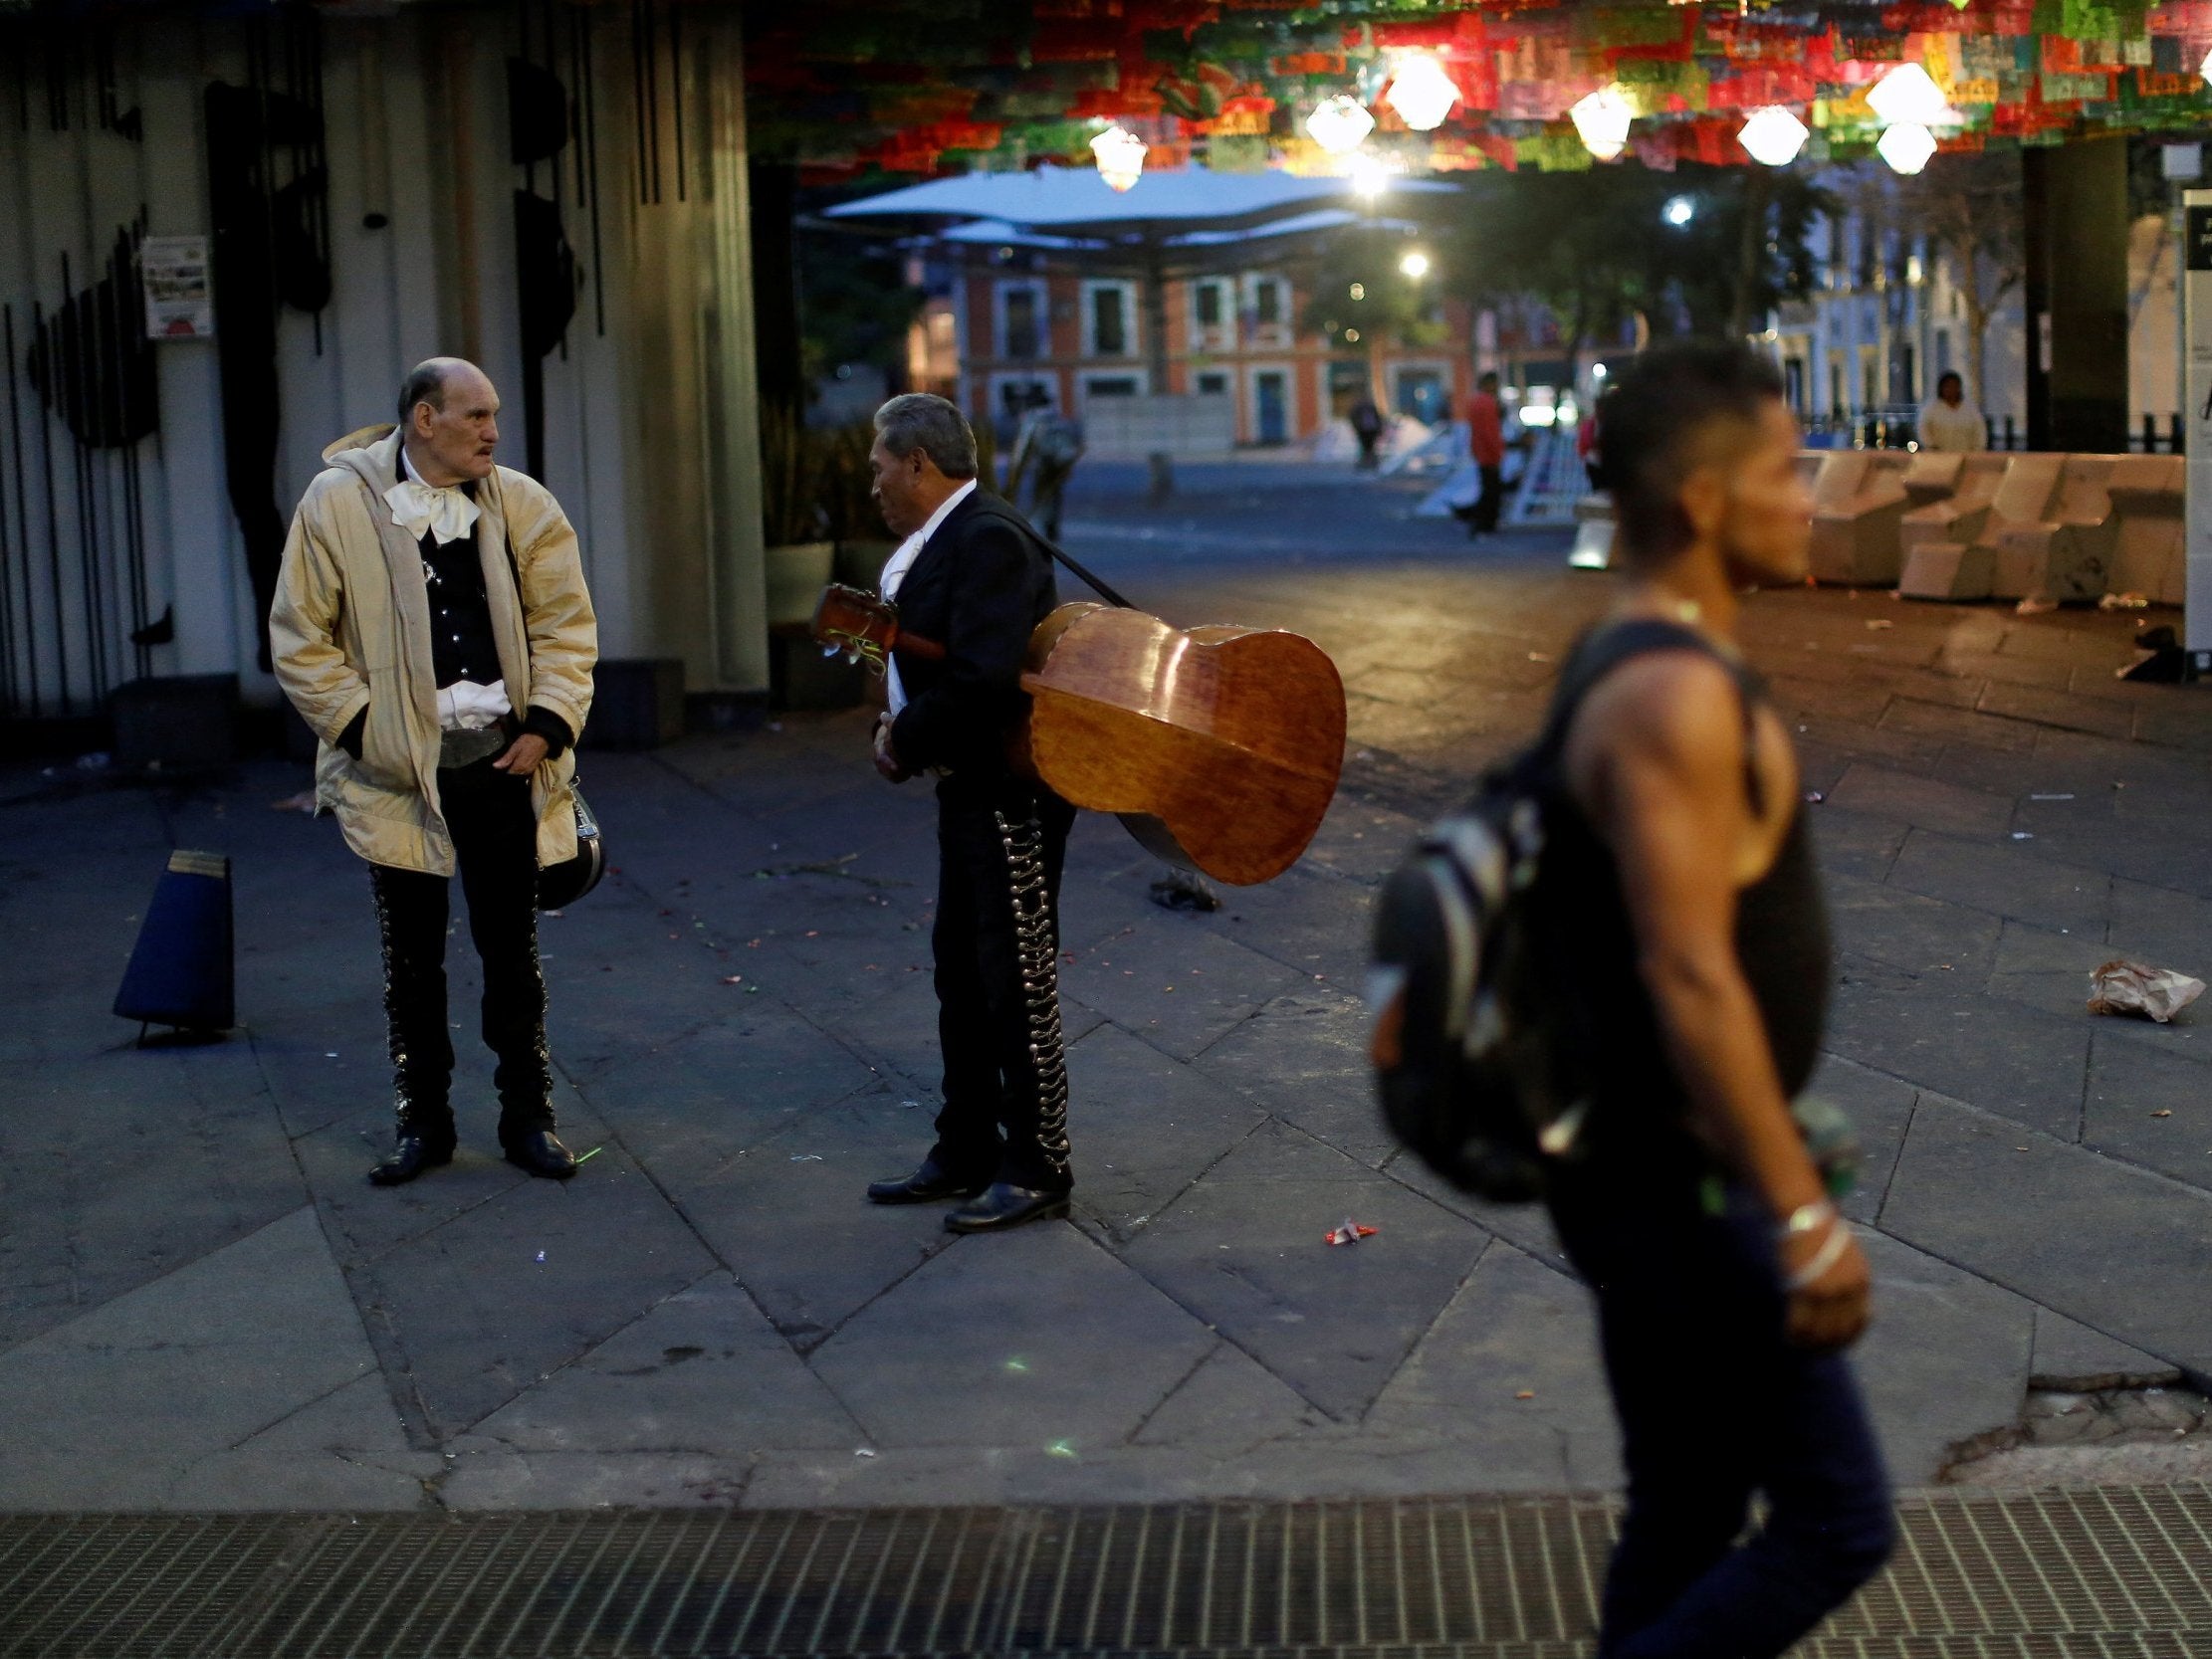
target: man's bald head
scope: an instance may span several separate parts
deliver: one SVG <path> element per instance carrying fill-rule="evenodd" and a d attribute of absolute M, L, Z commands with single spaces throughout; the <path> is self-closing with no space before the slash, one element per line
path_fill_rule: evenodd
<path fill-rule="evenodd" d="M 488 381 L 480 368 L 465 359 L 449 356 L 436 356 L 424 360 L 410 371 L 403 382 L 398 399 L 398 421 L 403 428 L 411 428 L 416 404 L 427 403 L 436 411 L 444 408 L 450 383 L 457 377 L 465 375 Z"/>
<path fill-rule="evenodd" d="M 484 478 L 493 471 L 500 399 L 490 380 L 477 365 L 457 357 L 444 356 L 427 359 L 411 370 L 402 385 L 399 401 L 399 422 L 409 459 L 426 483 L 441 486 Z"/>

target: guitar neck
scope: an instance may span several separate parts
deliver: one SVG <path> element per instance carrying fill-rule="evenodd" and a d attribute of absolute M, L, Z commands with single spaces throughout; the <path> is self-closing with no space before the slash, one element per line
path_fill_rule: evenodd
<path fill-rule="evenodd" d="M 946 648 L 942 643 L 900 628 L 895 633 L 891 649 L 905 652 L 921 660 L 934 662 L 944 660 L 947 654 Z"/>

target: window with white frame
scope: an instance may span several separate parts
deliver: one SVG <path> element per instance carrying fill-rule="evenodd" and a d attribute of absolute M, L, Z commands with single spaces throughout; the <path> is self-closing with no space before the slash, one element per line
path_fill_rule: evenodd
<path fill-rule="evenodd" d="M 1233 341 L 1236 325 L 1234 286 L 1229 280 L 1209 278 L 1196 281 L 1191 285 L 1192 307 L 1192 336 L 1195 345 L 1202 349 L 1218 348 Z"/>
<path fill-rule="evenodd" d="M 1119 374 L 1093 374 L 1084 376 L 1083 393 L 1086 401 L 1098 398 L 1141 396 L 1144 390 L 1143 376 L 1132 373 Z"/>
<path fill-rule="evenodd" d="M 1254 307 L 1255 320 L 1264 325 L 1280 325 L 1288 320 L 1287 282 L 1276 277 L 1262 277 L 1254 280 Z"/>
<path fill-rule="evenodd" d="M 998 355 L 1003 358 L 1025 359 L 1045 356 L 1048 331 L 1045 286 L 1039 281 L 1023 280 L 999 282 L 996 293 L 998 319 Z"/>
<path fill-rule="evenodd" d="M 1134 355 L 1137 349 L 1132 284 L 1120 282 L 1086 282 L 1083 289 L 1083 333 L 1085 355 L 1095 357 L 1124 357 Z"/>

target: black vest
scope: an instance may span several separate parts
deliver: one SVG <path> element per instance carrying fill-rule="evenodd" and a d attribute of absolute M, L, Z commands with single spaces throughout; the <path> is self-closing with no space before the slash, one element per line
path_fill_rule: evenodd
<path fill-rule="evenodd" d="M 420 537 L 432 637 L 434 675 L 439 690 L 463 680 L 486 686 L 501 685 L 503 678 L 493 631 L 477 536 L 473 525 L 468 534 L 440 545 L 428 529 Z M 464 485 L 463 490 L 474 500 L 474 486 Z"/>

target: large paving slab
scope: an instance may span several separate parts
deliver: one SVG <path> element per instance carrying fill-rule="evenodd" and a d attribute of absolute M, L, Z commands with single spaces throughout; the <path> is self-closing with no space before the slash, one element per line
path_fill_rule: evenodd
<path fill-rule="evenodd" d="M 2212 1196 L 1964 1105 L 1922 1095 L 1881 1215 L 1881 1226 L 1896 1237 L 2131 1346 L 2168 1359 L 2198 1376 L 2212 1377 L 2212 1302 L 2193 1292 L 2212 1272 Z"/>
<path fill-rule="evenodd" d="M 1208 1170 L 1174 1206 L 1153 1220 L 1127 1250 L 1129 1263 L 1332 1416 L 1347 1421 L 1363 1413 L 1479 1258 L 1489 1239 L 1479 1228 L 1293 1127 L 1270 1124 Z M 1377 1237 L 1355 1245 L 1329 1246 L 1326 1237 L 1346 1219 L 1377 1229 Z"/>
<path fill-rule="evenodd" d="M 1051 1222 L 1001 1238 L 968 1238 L 938 1255 L 906 1281 L 899 1296 L 877 1301 L 814 1352 L 812 1366 L 860 1422 L 874 1445 L 1091 1449 L 1120 1443 L 1215 1345 L 1214 1333 L 1198 1318 L 1073 1226 Z M 1114 1358 L 1104 1364 L 1100 1337 L 1108 1332 Z"/>

